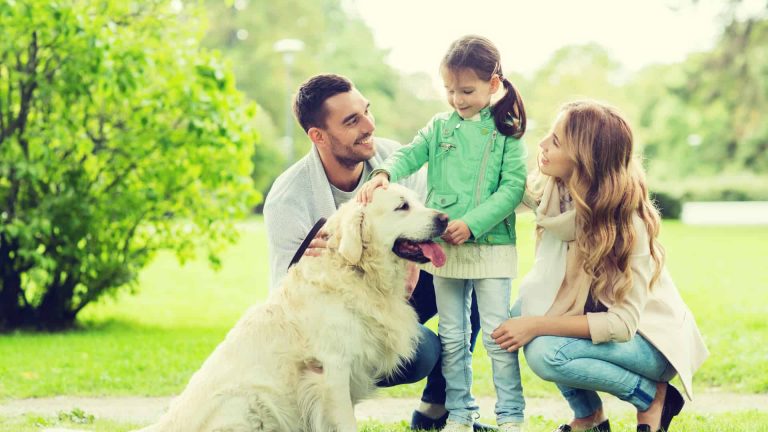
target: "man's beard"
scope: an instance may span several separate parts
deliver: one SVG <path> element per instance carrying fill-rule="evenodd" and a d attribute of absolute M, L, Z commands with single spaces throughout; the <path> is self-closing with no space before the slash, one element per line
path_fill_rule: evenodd
<path fill-rule="evenodd" d="M 373 135 L 369 133 L 361 136 L 354 142 L 353 146 L 349 148 L 348 154 L 339 154 L 333 151 L 332 153 L 337 162 L 341 165 L 350 170 L 356 168 L 360 162 L 366 161 L 370 158 L 354 154 L 352 150 L 356 144 L 367 139 Z M 333 147 L 346 149 L 335 137 L 331 136 Z"/>

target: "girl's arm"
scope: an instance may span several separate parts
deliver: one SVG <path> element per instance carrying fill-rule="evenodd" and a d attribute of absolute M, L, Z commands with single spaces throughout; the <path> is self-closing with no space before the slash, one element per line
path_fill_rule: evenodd
<path fill-rule="evenodd" d="M 511 352 L 520 349 L 534 338 L 542 335 L 582 338 L 591 338 L 590 329 L 586 314 L 576 316 L 528 316 L 508 319 L 493 331 L 491 336 L 500 347 Z"/>
<path fill-rule="evenodd" d="M 427 125 L 418 132 L 410 144 L 403 146 L 387 158 L 381 168 L 373 171 L 371 178 L 382 172 L 387 174 L 390 182 L 395 182 L 417 171 L 428 161 L 430 145 L 435 136 L 438 116 L 434 116 Z"/>
<path fill-rule="evenodd" d="M 499 188 L 490 197 L 461 218 L 468 226 L 476 239 L 498 224 L 511 214 L 522 200 L 525 189 L 527 170 L 526 165 L 527 151 L 522 141 L 508 136 L 504 141 L 504 150 L 501 168 Z"/>

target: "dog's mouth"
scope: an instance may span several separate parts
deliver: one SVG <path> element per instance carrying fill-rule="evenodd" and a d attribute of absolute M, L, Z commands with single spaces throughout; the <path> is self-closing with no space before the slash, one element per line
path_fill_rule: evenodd
<path fill-rule="evenodd" d="M 441 246 L 431 240 L 421 241 L 416 241 L 400 238 L 396 240 L 392 249 L 395 254 L 400 257 L 407 260 L 419 263 L 424 263 L 431 262 L 436 267 L 440 267 L 444 265 L 446 261 L 446 256 Z"/>

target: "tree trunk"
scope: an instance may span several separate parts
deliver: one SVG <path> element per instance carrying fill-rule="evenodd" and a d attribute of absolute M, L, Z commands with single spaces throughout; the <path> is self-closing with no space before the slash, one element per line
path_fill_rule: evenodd
<path fill-rule="evenodd" d="M 0 235 L 0 329 L 11 329 L 24 326 L 27 319 L 29 311 L 21 297 L 23 293 L 21 285 L 21 274 L 17 269 L 11 256 L 17 254 L 16 242 L 7 238 L 5 235 Z"/>

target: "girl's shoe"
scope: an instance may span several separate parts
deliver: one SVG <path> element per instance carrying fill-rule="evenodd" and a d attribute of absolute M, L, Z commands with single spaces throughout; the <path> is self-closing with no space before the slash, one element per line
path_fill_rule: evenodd
<path fill-rule="evenodd" d="M 523 424 L 521 423 L 508 422 L 500 425 L 499 426 L 499 432 L 523 432 Z"/>
<path fill-rule="evenodd" d="M 609 420 L 606 420 L 590 429 L 589 429 L 584 432 L 610 432 L 611 430 Z M 562 424 L 553 432 L 572 432 L 572 428 L 566 424 Z"/>
<path fill-rule="evenodd" d="M 665 395 L 660 422 L 660 429 L 656 432 L 667 432 L 672 419 L 679 414 L 683 407 L 685 402 L 682 396 L 678 390 L 670 384 L 668 384 L 667 391 Z M 637 432 L 652 432 L 650 426 L 646 424 L 641 424 L 637 426 Z"/>
<path fill-rule="evenodd" d="M 473 432 L 473 425 L 467 425 L 450 420 L 448 420 L 445 427 L 442 430 L 442 432 Z"/>

